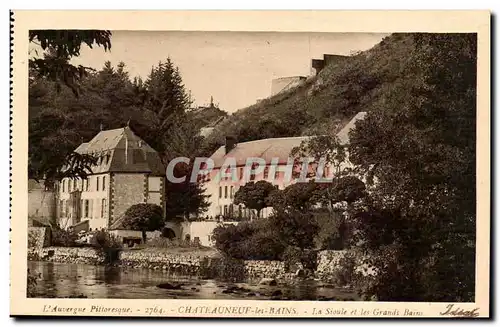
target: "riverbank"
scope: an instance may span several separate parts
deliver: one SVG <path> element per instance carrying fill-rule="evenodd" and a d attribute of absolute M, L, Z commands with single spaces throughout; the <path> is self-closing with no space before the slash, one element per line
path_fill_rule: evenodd
<path fill-rule="evenodd" d="M 165 270 L 155 270 L 143 268 L 135 269 L 100 265 L 59 263 L 42 261 L 29 261 L 27 266 L 30 270 L 40 274 L 31 297 L 46 298 L 85 298 L 102 299 L 106 298 L 125 299 L 215 299 L 238 300 L 285 300 L 350 301 L 359 300 L 358 296 L 351 291 L 333 287 L 319 281 L 311 280 L 297 280 L 269 285 L 262 284 L 256 280 L 249 280 L 239 283 L 217 279 L 201 279 L 194 276 L 173 274 Z"/>
<path fill-rule="evenodd" d="M 118 267 L 138 269 L 142 268 L 165 271 L 178 274 L 197 276 L 201 278 L 221 278 L 236 281 L 267 278 L 282 280 L 293 280 L 294 274 L 285 271 L 284 263 L 280 261 L 247 261 L 227 259 L 214 249 L 210 248 L 194 249 L 190 250 L 185 248 L 181 249 L 153 248 L 129 249 L 120 250 L 112 262 L 108 262 L 109 256 L 101 251 L 87 247 L 46 247 L 42 248 L 28 248 L 28 260 L 60 263 L 77 264 L 104 265 Z"/>
<path fill-rule="evenodd" d="M 366 276 L 373 273 L 361 265 L 357 264 L 352 256 L 346 256 L 346 251 L 323 251 L 318 253 L 317 269 L 306 277 L 298 271 L 288 271 L 283 261 L 237 260 L 226 258 L 213 248 L 162 248 L 148 247 L 136 249 L 135 248 L 119 250 L 113 256 L 110 262 L 110 255 L 89 247 L 44 247 L 28 249 L 28 260 L 74 264 L 102 265 L 135 269 L 146 269 L 163 271 L 174 274 L 195 276 L 199 278 L 217 278 L 235 282 L 239 281 L 269 279 L 281 281 L 292 281 L 298 278 L 316 279 L 342 286 L 348 286 L 350 277 L 353 273 L 360 273 Z"/>

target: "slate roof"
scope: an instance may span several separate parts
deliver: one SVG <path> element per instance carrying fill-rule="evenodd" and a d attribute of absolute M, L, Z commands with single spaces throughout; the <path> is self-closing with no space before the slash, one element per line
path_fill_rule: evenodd
<path fill-rule="evenodd" d="M 269 164 L 273 158 L 279 158 L 278 164 L 285 164 L 287 161 L 293 148 L 300 146 L 302 142 L 314 137 L 312 136 L 302 136 L 300 137 L 271 138 L 239 143 L 238 142 L 235 146 L 226 156 L 225 151 L 225 146 L 222 146 L 214 152 L 211 158 L 214 162 L 214 168 L 220 168 L 227 157 L 231 157 L 235 158 L 237 166 L 245 165 L 247 158 L 252 157 L 256 157 L 264 159 Z M 359 112 L 351 121 L 342 128 L 337 135 L 341 144 L 347 144 L 349 141 L 349 132 L 355 127 L 355 123 L 359 120 L 364 119 L 366 112 Z"/>
<path fill-rule="evenodd" d="M 87 143 L 83 143 L 74 151 L 81 154 L 92 154 L 98 157 L 98 165 L 92 168 L 92 173 L 117 172 L 128 173 L 126 172 L 148 173 L 159 176 L 165 175 L 165 169 L 158 153 L 128 127 L 103 131 L 100 131 L 92 140 Z"/>

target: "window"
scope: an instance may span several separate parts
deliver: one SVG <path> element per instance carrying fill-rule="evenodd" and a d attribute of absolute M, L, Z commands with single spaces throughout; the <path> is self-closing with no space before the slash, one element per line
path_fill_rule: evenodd
<path fill-rule="evenodd" d="M 65 207 L 64 209 L 65 215 L 63 215 L 67 217 L 69 214 L 69 201 L 67 200 L 65 200 Z"/>
<path fill-rule="evenodd" d="M 103 176 L 102 181 L 102 189 L 104 192 L 105 188 L 105 180 L 106 182 L 105 176 Z"/>
<path fill-rule="evenodd" d="M 101 208 L 101 218 L 105 218 L 106 206 L 106 199 L 102 199 Z"/>
<path fill-rule="evenodd" d="M 233 190 L 234 192 L 234 188 L 232 185 L 230 188 L 230 197 L 231 199 L 234 197 Z"/>
<path fill-rule="evenodd" d="M 71 178 L 68 182 L 68 192 L 71 192 L 72 190 L 72 182 Z"/>
<path fill-rule="evenodd" d="M 240 178 L 241 179 L 243 179 L 243 168 L 240 168 L 239 170 L 240 174 L 239 172 Z"/>
<path fill-rule="evenodd" d="M 250 175 L 250 181 L 254 181 L 255 179 L 255 172 L 256 164 L 253 164 L 251 168 Z"/>
<path fill-rule="evenodd" d="M 85 180 L 85 191 L 89 191 L 89 180 L 87 177 Z"/>
<path fill-rule="evenodd" d="M 273 178 L 278 179 L 279 177 L 279 171 L 276 170 L 275 173 L 275 177 Z"/>
<path fill-rule="evenodd" d="M 89 218 L 93 218 L 93 201 L 91 198 L 89 201 Z"/>
<path fill-rule="evenodd" d="M 219 214 L 222 215 L 223 213 L 223 211 L 221 210 L 223 210 L 221 205 L 220 207 L 219 205 Z"/>
<path fill-rule="evenodd" d="M 228 196 L 228 188 L 226 185 L 224 188 L 224 198 L 228 199 L 227 198 Z"/>
<path fill-rule="evenodd" d="M 228 206 L 226 205 L 224 205 L 224 216 L 227 216 L 228 212 Z"/>
<path fill-rule="evenodd" d="M 99 180 L 100 180 L 99 176 L 97 176 L 96 181 L 96 191 L 99 191 Z"/>
<path fill-rule="evenodd" d="M 61 200 L 59 202 L 59 216 L 62 217 L 64 216 L 64 202 L 65 201 Z"/>
<path fill-rule="evenodd" d="M 65 180 L 63 180 L 62 183 L 62 192 L 65 192 Z"/>
<path fill-rule="evenodd" d="M 266 179 L 268 179 L 269 172 L 269 168 L 267 165 L 264 170 L 263 178 Z"/>
<path fill-rule="evenodd" d="M 84 200 L 84 217 L 87 218 L 89 217 L 89 200 Z"/>
<path fill-rule="evenodd" d="M 219 189 L 219 198 L 222 198 L 222 186 L 220 186 Z"/>

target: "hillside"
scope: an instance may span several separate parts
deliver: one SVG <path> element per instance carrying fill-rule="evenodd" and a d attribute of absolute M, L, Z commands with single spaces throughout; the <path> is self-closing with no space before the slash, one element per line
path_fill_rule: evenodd
<path fill-rule="evenodd" d="M 224 118 L 228 116 L 227 112 L 226 112 L 211 104 L 210 106 L 204 107 L 200 107 L 190 110 L 188 114 L 190 118 L 194 123 L 197 128 L 207 127 L 211 127 L 220 121 Z"/>
<path fill-rule="evenodd" d="M 209 145 L 214 147 L 222 143 L 225 135 L 232 135 L 240 142 L 264 138 L 309 135 L 320 131 L 325 128 L 334 129 L 338 128 L 360 111 L 369 111 L 372 107 L 376 107 L 383 94 L 391 90 L 394 85 L 401 83 L 411 83 L 416 76 L 412 72 L 413 67 L 412 58 L 415 54 L 415 46 L 412 35 L 402 34 L 394 34 L 385 38 L 371 49 L 357 54 L 345 61 L 327 66 L 316 76 L 309 77 L 305 83 L 291 90 L 275 95 L 249 107 L 241 109 L 232 115 L 216 128 L 214 132 L 207 141 Z"/>

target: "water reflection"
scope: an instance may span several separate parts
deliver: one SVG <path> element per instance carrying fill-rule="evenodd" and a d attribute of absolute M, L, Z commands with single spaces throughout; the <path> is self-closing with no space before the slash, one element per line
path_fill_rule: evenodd
<path fill-rule="evenodd" d="M 281 285 L 273 287 L 258 285 L 258 281 L 248 281 L 244 283 L 229 283 L 216 280 L 202 280 L 196 277 L 177 275 L 159 270 L 139 269 L 127 269 L 115 267 L 98 266 L 77 264 L 66 264 L 46 262 L 28 262 L 28 269 L 41 273 L 41 279 L 37 282 L 36 297 L 78 297 L 101 298 L 144 299 L 192 298 L 205 299 L 246 299 L 265 300 L 277 297 L 272 295 L 277 291 L 281 292 L 281 299 L 300 300 L 337 299 L 352 300 L 356 299 L 355 295 L 339 289 L 320 287 L 317 282 L 311 280 L 298 282 L 293 285 Z M 157 284 L 168 283 L 182 284 L 182 290 L 173 290 L 158 288 Z"/>

